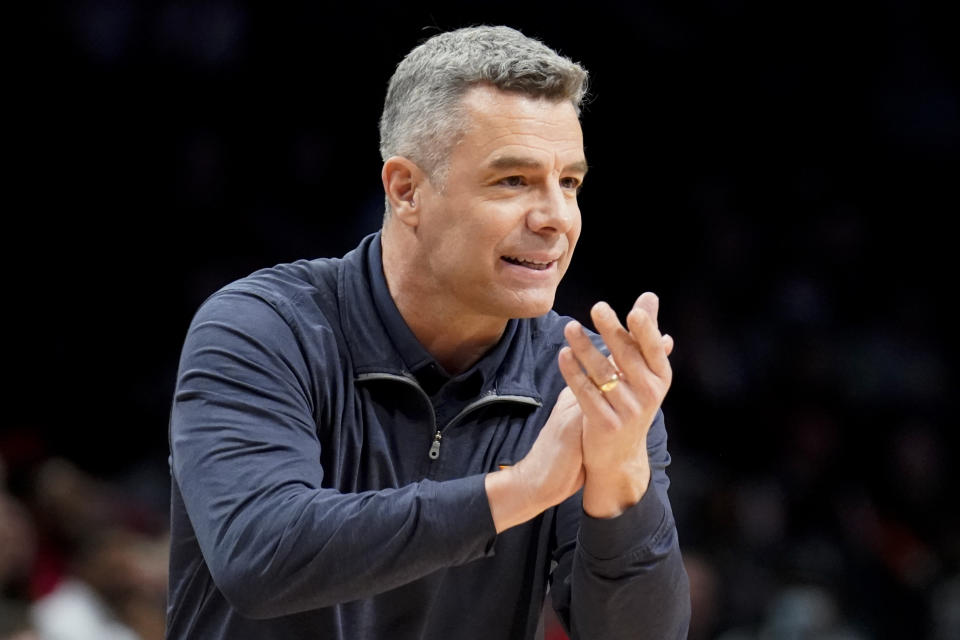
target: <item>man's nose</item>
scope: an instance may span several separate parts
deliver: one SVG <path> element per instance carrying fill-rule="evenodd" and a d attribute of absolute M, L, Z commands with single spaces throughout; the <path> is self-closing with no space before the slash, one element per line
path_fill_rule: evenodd
<path fill-rule="evenodd" d="M 575 199 L 569 197 L 560 185 L 556 184 L 546 185 L 540 192 L 540 196 L 527 217 L 528 225 L 533 231 L 538 232 L 552 231 L 560 233 L 566 233 L 574 223 L 577 205 Z"/>

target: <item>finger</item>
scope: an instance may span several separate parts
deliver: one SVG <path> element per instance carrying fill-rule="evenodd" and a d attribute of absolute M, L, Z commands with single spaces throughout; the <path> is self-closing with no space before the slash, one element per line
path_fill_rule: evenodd
<path fill-rule="evenodd" d="M 662 374 L 658 375 L 649 365 L 643 353 L 640 342 L 620 324 L 613 309 L 604 303 L 597 303 L 592 310 L 592 315 L 597 326 L 608 346 L 617 365 L 624 371 L 627 384 L 621 390 L 624 397 L 618 398 L 615 407 L 619 416 L 624 419 L 638 412 L 645 406 L 660 403 L 663 386 Z M 646 315 L 646 311 L 637 309 L 631 312 Z M 661 337 L 656 333 L 657 340 Z"/>
<path fill-rule="evenodd" d="M 597 400 L 604 400 L 614 407 L 617 413 L 630 411 L 633 407 L 625 385 L 621 386 L 619 382 L 620 374 L 616 362 L 604 355 L 596 346 L 590 337 L 579 323 L 570 323 L 565 330 L 574 358 L 585 372 L 587 377 L 600 393 Z M 601 388 L 606 382 L 613 385 L 605 391 Z"/>
<path fill-rule="evenodd" d="M 644 308 L 650 314 L 654 321 L 654 325 L 659 332 L 659 323 L 658 316 L 660 303 L 657 295 L 652 292 L 644 292 L 635 302 L 634 307 Z M 663 334 L 661 340 L 664 345 L 665 352 L 667 356 L 671 355 L 674 347 L 674 341 L 672 337 L 667 334 Z"/>
<path fill-rule="evenodd" d="M 658 326 L 659 298 L 655 293 L 647 291 L 640 295 L 635 302 L 633 308 L 639 308 L 644 310 L 651 315 L 654 322 L 654 327 Z"/>
<path fill-rule="evenodd" d="M 670 372 L 670 367 L 665 345 L 652 317 L 645 307 L 634 307 L 627 317 L 627 323 L 631 334 L 637 343 L 645 361 L 650 370 L 658 377 L 669 380 Z"/>
<path fill-rule="evenodd" d="M 582 411 L 593 420 L 603 424 L 613 425 L 618 424 L 616 411 L 581 367 L 571 347 L 563 347 L 558 356 L 558 362 L 561 373 L 569 388 L 573 393 Z"/>
<path fill-rule="evenodd" d="M 558 396 L 555 406 L 561 410 L 564 410 L 575 407 L 577 403 L 571 389 L 567 386 L 563 388 Z"/>
<path fill-rule="evenodd" d="M 669 356 L 671 355 L 674 347 L 674 341 L 673 337 L 668 334 L 662 334 L 661 341 L 664 346 L 665 355 Z"/>
<path fill-rule="evenodd" d="M 594 344 L 581 325 L 576 320 L 565 325 L 564 334 L 577 360 L 582 365 L 590 379 L 596 384 L 601 384 L 613 378 L 618 372 L 613 365 Z"/>
<path fill-rule="evenodd" d="M 623 373 L 626 381 L 640 382 L 647 373 L 648 366 L 635 339 L 619 321 L 613 309 L 606 302 L 598 302 L 591 310 L 591 316 L 597 330 L 603 338 L 611 353 L 612 358 Z"/>

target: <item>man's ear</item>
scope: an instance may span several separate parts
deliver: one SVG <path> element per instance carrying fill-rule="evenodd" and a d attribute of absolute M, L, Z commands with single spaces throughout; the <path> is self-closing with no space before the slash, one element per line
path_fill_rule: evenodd
<path fill-rule="evenodd" d="M 425 175 L 415 163 L 403 156 L 392 156 L 384 162 L 381 175 L 384 189 L 387 198 L 390 203 L 392 214 L 399 221 L 414 227 L 419 224 L 418 189 L 425 181 Z"/>

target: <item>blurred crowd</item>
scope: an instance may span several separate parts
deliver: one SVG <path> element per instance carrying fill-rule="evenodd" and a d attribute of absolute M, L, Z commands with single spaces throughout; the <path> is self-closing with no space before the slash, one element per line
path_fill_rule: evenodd
<path fill-rule="evenodd" d="M 0 640 L 163 640 L 168 548 L 165 515 L 160 504 L 148 504 L 129 495 L 122 484 L 102 482 L 63 457 L 22 460 L 0 458 Z"/>
<path fill-rule="evenodd" d="M 671 494 L 692 587 L 693 611 L 690 639 L 743 640 L 789 639 L 866 640 L 875 638 L 945 640 L 960 637 L 960 512 L 953 492 L 960 484 L 959 438 L 951 427 L 954 404 L 953 371 L 940 299 L 931 280 L 885 277 L 892 265 L 911 273 L 913 268 L 879 255 L 878 224 L 864 215 L 839 214 L 828 204 L 808 203 L 793 237 L 788 223 L 779 223 L 779 234 L 735 215 L 744 202 L 725 203 L 713 202 L 700 220 L 710 232 L 706 247 L 715 269 L 697 275 L 695 286 L 678 287 L 670 332 L 678 338 L 673 360 L 676 378 L 664 406 L 672 442 Z M 790 254 L 771 259 L 771 245 L 789 248 Z"/>
<path fill-rule="evenodd" d="M 694 605 L 690 640 L 868 640 L 876 637 L 951 640 L 960 637 L 960 522 L 945 485 L 952 472 L 944 468 L 945 453 L 935 433 L 922 424 L 908 423 L 887 438 L 879 462 L 891 481 L 884 487 L 856 480 L 857 468 L 844 469 L 839 423 L 822 411 L 809 410 L 786 419 L 788 437 L 767 471 L 735 469 L 722 459 L 676 445 L 673 449 L 673 498 Z M 0 640 L 159 640 L 163 638 L 168 544 L 165 503 L 156 499 L 166 488 L 158 476 L 146 492 L 139 481 L 98 479 L 64 457 L 43 455 L 42 445 L 25 434 L 7 434 L 0 442 Z M 563 640 L 566 636 L 549 607 L 545 609 L 545 640 Z"/>

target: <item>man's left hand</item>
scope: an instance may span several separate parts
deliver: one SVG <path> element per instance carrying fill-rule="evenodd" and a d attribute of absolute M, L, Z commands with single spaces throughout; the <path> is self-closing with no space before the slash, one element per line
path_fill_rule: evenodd
<path fill-rule="evenodd" d="M 590 311 L 594 324 L 610 351 L 610 357 L 604 357 L 576 321 L 569 323 L 564 332 L 570 346 L 560 350 L 559 361 L 561 373 L 576 397 L 584 416 L 582 437 L 585 478 L 583 504 L 585 512 L 594 517 L 614 517 L 643 497 L 651 480 L 646 441 L 648 431 L 672 381 L 672 371 L 668 358 L 673 348 L 673 338 L 660 333 L 657 322 L 659 300 L 655 294 L 648 292 L 640 296 L 626 318 L 628 329 L 621 324 L 612 308 L 604 302 L 597 303 Z"/>

